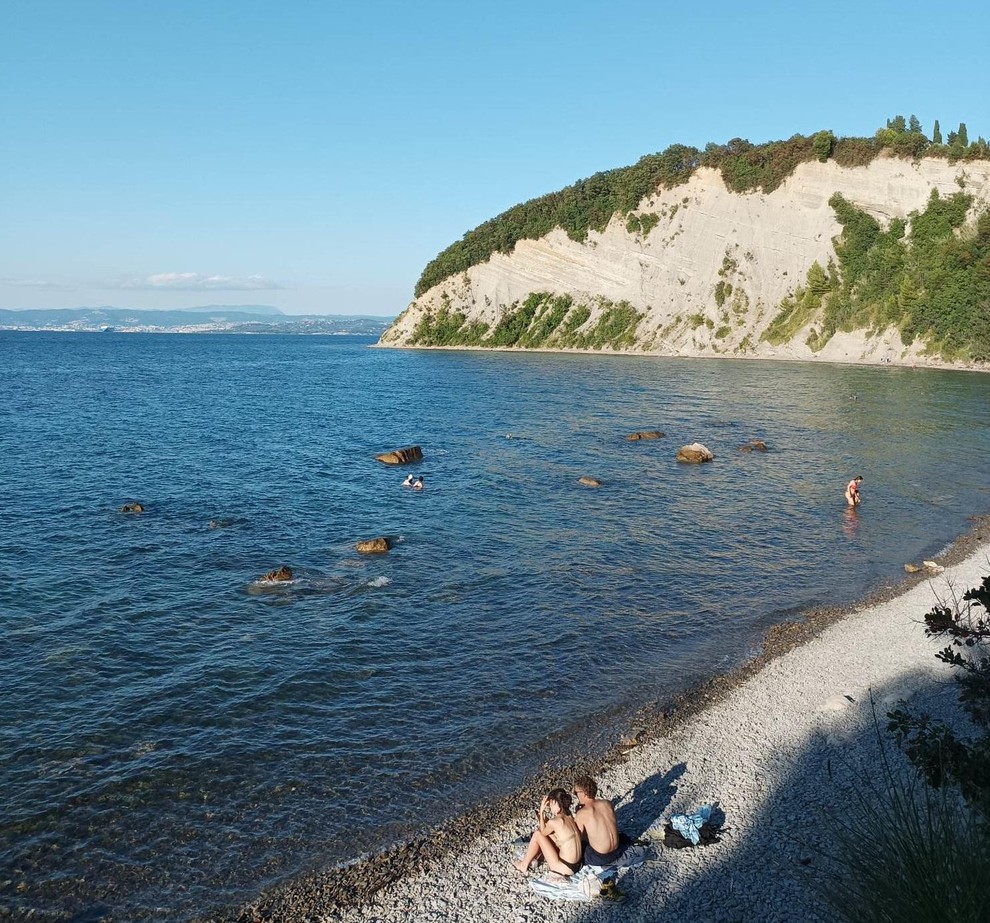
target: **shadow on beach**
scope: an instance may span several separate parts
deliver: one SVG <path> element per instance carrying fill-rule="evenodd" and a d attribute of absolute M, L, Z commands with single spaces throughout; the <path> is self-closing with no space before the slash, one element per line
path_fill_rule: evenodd
<path fill-rule="evenodd" d="M 909 688 L 917 691 L 908 699 L 911 709 L 939 713 L 948 718 L 959 712 L 955 683 L 933 681 L 930 674 L 905 676 L 896 686 L 872 689 L 870 698 L 853 701 L 843 711 L 823 712 L 824 719 L 799 754 L 781 753 L 779 764 L 753 767 L 751 791 L 739 793 L 741 803 L 763 799 L 763 804 L 750 817 L 738 816 L 732 805 L 738 796 L 727 787 L 691 804 L 675 798 L 674 779 L 684 779 L 684 790 L 691 787 L 691 766 L 682 763 L 635 786 L 632 801 L 616 812 L 630 836 L 638 835 L 668 808 L 689 811 L 716 800 L 726 813 L 721 843 L 678 851 L 656 845 L 657 860 L 623 874 L 619 884 L 627 899 L 620 904 L 597 901 L 567 909 L 563 917 L 575 923 L 611 920 L 695 919 L 714 923 L 749 920 L 805 920 L 817 923 L 834 923 L 840 919 L 824 898 L 827 887 L 841 886 L 843 871 L 834 860 L 840 828 L 855 824 L 861 797 L 871 801 L 885 787 L 883 769 L 885 759 L 895 772 L 910 773 L 907 763 L 886 732 L 886 714 Z M 712 741 L 718 760 L 731 767 L 733 740 Z M 538 900 L 526 899 L 526 910 L 540 917 L 558 917 Z"/>

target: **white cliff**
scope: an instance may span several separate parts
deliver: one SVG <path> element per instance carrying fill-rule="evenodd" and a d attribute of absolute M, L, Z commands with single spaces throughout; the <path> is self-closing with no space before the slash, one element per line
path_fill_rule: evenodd
<path fill-rule="evenodd" d="M 407 346 L 424 315 L 436 315 L 444 308 L 493 327 L 508 309 L 536 291 L 568 296 L 591 311 L 585 327 L 594 326 L 604 302 L 627 302 L 645 315 L 636 328 L 633 351 L 666 355 L 763 357 L 847 361 L 922 361 L 923 342 L 906 349 L 897 331 L 837 333 L 816 353 L 805 343 L 810 323 L 777 347 L 760 339 L 784 298 L 806 284 L 807 271 L 816 261 L 824 268 L 835 255 L 834 239 L 842 230 L 828 201 L 836 192 L 884 224 L 924 209 L 933 188 L 946 197 L 962 189 L 974 197 L 974 210 L 990 206 L 990 162 L 950 162 L 929 157 L 916 162 L 882 155 L 866 166 L 845 168 L 831 161 L 802 163 L 776 191 L 739 194 L 727 189 L 718 170 L 700 168 L 687 183 L 661 190 L 641 201 L 635 215 L 658 215 L 659 221 L 647 234 L 627 231 L 627 218 L 616 214 L 602 234 L 591 230 L 585 242 L 574 242 L 559 228 L 539 240 L 520 240 L 510 254 L 495 253 L 488 261 L 441 282 L 415 300 L 382 336 L 381 345 Z M 719 306 L 715 286 L 731 284 L 731 294 Z"/>

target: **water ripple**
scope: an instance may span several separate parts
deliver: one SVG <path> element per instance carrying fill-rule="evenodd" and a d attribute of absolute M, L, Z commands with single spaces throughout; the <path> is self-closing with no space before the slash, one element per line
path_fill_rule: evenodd
<path fill-rule="evenodd" d="M 511 786 L 595 726 L 740 661 L 770 623 L 816 603 L 851 600 L 910 561 L 933 555 L 990 504 L 983 465 L 990 435 L 985 377 L 949 373 L 764 363 L 372 350 L 350 338 L 0 335 L 6 364 L 0 373 L 0 489 L 0 624 L 6 634 L 0 669 L 7 718 L 0 729 L 0 913 L 65 915 L 109 907 L 122 918 L 175 921 L 249 896 L 266 883 L 312 865 L 350 859 Z M 401 489 L 402 474 L 373 462 L 375 452 L 413 443 L 424 446 L 422 494 Z M 711 466 L 676 465 L 675 448 L 699 439 L 715 451 Z M 866 503 L 851 519 L 840 497 L 846 479 L 864 472 Z M 388 556 L 361 557 L 354 542 L 382 534 L 394 540 Z M 258 585 L 259 576 L 284 563 L 296 572 L 288 585 Z M 626 432 L 659 428 L 668 436 L 657 442 L 626 442 Z M 752 437 L 771 444 L 767 454 L 738 451 Z M 953 445 L 952 482 L 944 478 L 946 445 Z M 118 512 L 135 499 L 147 506 L 144 515 Z M 577 484 L 582 474 L 602 479 L 600 489 Z"/>

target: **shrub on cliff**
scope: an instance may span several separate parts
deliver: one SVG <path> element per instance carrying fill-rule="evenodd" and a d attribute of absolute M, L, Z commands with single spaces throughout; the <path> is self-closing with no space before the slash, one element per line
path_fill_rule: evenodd
<path fill-rule="evenodd" d="M 838 268 L 830 267 L 827 287 L 814 284 L 809 273 L 809 285 L 784 300 L 762 338 L 772 343 L 784 342 L 820 314 L 820 326 L 809 345 L 818 350 L 839 330 L 898 328 L 905 343 L 924 338 L 929 351 L 950 359 L 990 361 L 990 209 L 979 212 L 974 223 L 965 224 L 973 199 L 963 191 L 942 198 L 934 189 L 924 210 L 910 214 L 908 221 L 893 219 L 885 230 L 875 218 L 836 194 L 829 201 L 844 231 L 834 242 Z"/>

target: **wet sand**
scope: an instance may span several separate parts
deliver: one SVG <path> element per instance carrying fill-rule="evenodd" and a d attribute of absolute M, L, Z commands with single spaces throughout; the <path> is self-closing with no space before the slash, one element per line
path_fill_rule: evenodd
<path fill-rule="evenodd" d="M 219 921 L 445 921 L 659 919 L 833 919 L 821 898 L 821 888 L 835 873 L 827 861 L 829 819 L 876 775 L 881 746 L 875 724 L 900 698 L 919 702 L 926 710 L 951 714 L 957 701 L 949 669 L 933 656 L 944 643 L 924 637 L 923 616 L 935 603 L 978 584 L 990 570 L 990 517 L 982 517 L 938 559 L 944 574 L 916 573 L 851 607 L 818 610 L 769 630 L 760 654 L 730 674 L 718 676 L 674 700 L 640 710 L 627 734 L 604 756 L 591 756 L 534 779 L 522 790 L 376 857 L 302 878 L 264 894 L 249 905 L 209 919 Z M 578 771 L 598 778 L 603 795 L 614 800 L 622 827 L 635 838 L 657 819 L 715 801 L 726 818 L 722 843 L 696 850 L 657 850 L 659 859 L 622 877 L 625 904 L 552 902 L 535 894 L 509 864 L 509 842 L 529 832 L 533 807 L 550 787 L 568 785 Z"/>

